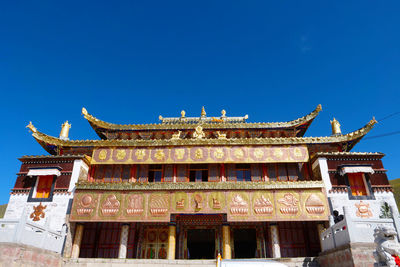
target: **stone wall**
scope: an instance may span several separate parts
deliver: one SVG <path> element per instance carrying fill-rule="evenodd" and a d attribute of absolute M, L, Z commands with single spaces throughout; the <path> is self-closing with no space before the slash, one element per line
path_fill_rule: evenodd
<path fill-rule="evenodd" d="M 45 250 L 29 246 L 19 244 L 7 243 L 0 243 L 0 266 L 13 267 L 19 266 L 23 266 L 54 267 L 52 266 L 61 267 L 63 262 L 59 254 Z"/>
<path fill-rule="evenodd" d="M 354 267 L 352 266 L 361 267 L 373 267 L 377 262 L 375 258 L 376 245 L 373 243 L 350 243 L 352 244 L 347 244 L 340 247 L 322 252 L 318 258 L 318 261 L 321 267 Z"/>

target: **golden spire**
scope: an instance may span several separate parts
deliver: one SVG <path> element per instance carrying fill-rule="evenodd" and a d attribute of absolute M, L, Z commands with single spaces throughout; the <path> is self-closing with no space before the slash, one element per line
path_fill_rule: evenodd
<path fill-rule="evenodd" d="M 28 128 L 34 133 L 38 132 L 37 131 L 37 130 L 33 125 L 31 121 L 30 121 L 28 125 L 25 127 Z"/>
<path fill-rule="evenodd" d="M 332 135 L 340 135 L 342 134 L 341 131 L 340 127 L 342 126 L 340 124 L 334 117 L 332 121 L 330 121 L 332 129 Z"/>
<path fill-rule="evenodd" d="M 185 118 L 185 111 L 183 109 L 181 112 L 181 118 Z"/>
<path fill-rule="evenodd" d="M 84 115 L 88 115 L 88 113 L 85 107 L 82 107 L 82 114 Z"/>
<path fill-rule="evenodd" d="M 204 106 L 203 105 L 201 113 L 201 117 L 206 117 L 206 114 Z"/>
<path fill-rule="evenodd" d="M 62 128 L 60 134 L 60 139 L 67 140 L 69 140 L 68 136 L 69 134 L 69 129 L 71 128 L 71 124 L 67 123 L 69 122 L 67 120 L 66 122 L 62 124 Z"/>

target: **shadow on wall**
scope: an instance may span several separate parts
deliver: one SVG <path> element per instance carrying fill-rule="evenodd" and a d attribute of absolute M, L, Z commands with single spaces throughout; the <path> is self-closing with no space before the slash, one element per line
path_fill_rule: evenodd
<path fill-rule="evenodd" d="M 0 218 L 3 218 L 7 207 L 7 204 L 3 204 L 5 205 L 0 205 Z"/>

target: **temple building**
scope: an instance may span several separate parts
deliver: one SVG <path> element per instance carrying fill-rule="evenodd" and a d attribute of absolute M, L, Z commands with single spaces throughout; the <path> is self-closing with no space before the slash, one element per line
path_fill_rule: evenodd
<path fill-rule="evenodd" d="M 376 122 L 374 118 L 362 128 L 342 135 L 338 120 L 331 120 L 332 134 L 324 137 L 304 137 L 306 131 L 321 110 L 320 104 L 315 110 L 303 117 L 287 122 L 259 123 L 248 122 L 248 116 L 229 117 L 223 109 L 220 116 L 208 117 L 203 106 L 199 117 L 187 117 L 184 110 L 179 117 L 159 117 L 160 122 L 156 124 L 112 124 L 90 115 L 84 107 L 81 113 L 101 139 L 95 140 L 69 140 L 68 135 L 70 124 L 64 123 L 59 137 L 50 136 L 38 131 L 31 122 L 28 126 L 37 142 L 51 155 L 41 156 L 25 156 L 21 158 L 22 165 L 12 192 L 4 219 L 25 217 L 25 221 L 45 224 L 55 231 L 67 230 L 65 245 L 61 252 L 68 258 L 197 259 L 215 259 L 220 253 L 224 259 L 258 258 L 317 257 L 324 245 L 320 237 L 323 231 L 338 222 L 343 216 L 343 206 L 349 206 L 348 213 L 360 218 L 380 218 L 382 207 L 385 203 L 397 211 L 389 183 L 381 160 L 384 155 L 380 153 L 359 153 L 350 151 L 373 127 Z"/>

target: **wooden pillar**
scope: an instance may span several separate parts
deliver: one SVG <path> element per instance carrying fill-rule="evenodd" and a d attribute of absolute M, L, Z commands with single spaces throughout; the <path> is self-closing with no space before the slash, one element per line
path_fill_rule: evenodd
<path fill-rule="evenodd" d="M 231 259 L 231 249 L 230 226 L 226 224 L 225 223 L 222 227 L 222 231 L 223 247 L 223 259 Z"/>
<path fill-rule="evenodd" d="M 76 227 L 73 244 L 72 249 L 71 258 L 75 258 L 73 259 L 79 258 L 80 250 L 81 243 L 83 234 L 84 226 L 83 224 L 79 223 L 76 226 Z"/>
<path fill-rule="evenodd" d="M 176 224 L 172 224 L 172 222 L 169 226 L 168 246 L 167 259 L 171 260 L 175 259 L 175 255 L 176 239 Z"/>
<path fill-rule="evenodd" d="M 323 223 L 317 223 L 317 228 L 319 240 L 320 242 L 321 250 L 322 252 L 322 242 L 321 235 L 325 228 Z"/>
<path fill-rule="evenodd" d="M 281 258 L 281 254 L 279 240 L 279 236 L 278 225 L 275 223 L 271 223 L 270 226 L 270 233 L 272 245 L 272 253 L 273 258 Z"/>
<path fill-rule="evenodd" d="M 118 258 L 125 259 L 127 255 L 127 248 L 129 233 L 129 224 L 123 224 L 121 228 L 120 239 L 119 253 Z"/>

